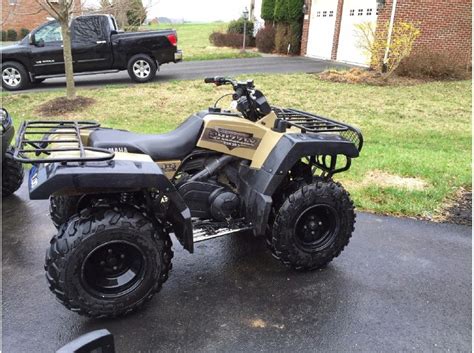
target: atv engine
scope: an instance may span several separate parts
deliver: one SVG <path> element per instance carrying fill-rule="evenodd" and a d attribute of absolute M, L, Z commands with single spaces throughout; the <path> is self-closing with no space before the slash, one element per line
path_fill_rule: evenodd
<path fill-rule="evenodd" d="M 191 216 L 203 219 L 213 219 L 217 221 L 225 221 L 233 218 L 237 218 L 239 214 L 240 200 L 239 196 L 229 187 L 211 180 L 204 181 L 193 181 L 185 182 L 179 186 L 178 190 L 191 211 Z"/>

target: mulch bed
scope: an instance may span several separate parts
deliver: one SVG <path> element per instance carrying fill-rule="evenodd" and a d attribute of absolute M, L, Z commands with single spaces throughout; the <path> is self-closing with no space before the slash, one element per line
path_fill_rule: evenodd
<path fill-rule="evenodd" d="M 415 85 L 432 81 L 427 79 L 417 79 L 393 75 L 386 79 L 383 78 L 378 72 L 356 68 L 342 71 L 334 70 L 329 70 L 322 72 L 324 73 L 317 74 L 320 79 L 332 82 L 356 84 L 365 84 L 377 86 L 406 86 Z"/>
<path fill-rule="evenodd" d="M 55 116 L 72 112 L 80 110 L 90 106 L 96 102 L 93 98 L 78 96 L 75 100 L 70 100 L 65 97 L 59 97 L 46 102 L 42 104 L 38 107 L 36 111 L 40 114 L 44 116 Z"/>

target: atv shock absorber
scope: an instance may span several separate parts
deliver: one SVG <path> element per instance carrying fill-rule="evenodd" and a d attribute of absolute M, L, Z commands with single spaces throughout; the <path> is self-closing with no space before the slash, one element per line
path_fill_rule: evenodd
<path fill-rule="evenodd" d="M 204 165 L 204 169 L 190 178 L 189 181 L 197 181 L 205 179 L 213 175 L 215 172 L 229 163 L 234 159 L 234 157 L 229 155 L 225 155 L 216 159 L 205 166 Z"/>

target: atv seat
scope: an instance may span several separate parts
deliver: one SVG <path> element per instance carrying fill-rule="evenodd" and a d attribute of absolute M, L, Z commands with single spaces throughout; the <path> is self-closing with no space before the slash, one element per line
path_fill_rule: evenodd
<path fill-rule="evenodd" d="M 106 129 L 98 129 L 92 132 L 89 137 L 89 146 L 99 148 L 111 149 L 115 151 L 147 154 L 155 161 L 181 159 L 190 153 L 195 147 L 201 131 L 203 123 L 202 118 L 196 115 L 192 115 L 187 119 L 177 128 L 169 133 L 161 134 L 138 134 L 122 130 Z"/>

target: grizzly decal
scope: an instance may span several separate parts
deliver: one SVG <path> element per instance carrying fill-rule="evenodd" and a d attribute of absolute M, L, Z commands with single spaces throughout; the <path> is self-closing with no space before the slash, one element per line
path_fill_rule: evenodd
<path fill-rule="evenodd" d="M 204 133 L 202 139 L 206 141 L 218 143 L 225 145 L 230 150 L 238 147 L 256 150 L 262 139 L 254 137 L 254 135 L 250 133 L 235 131 L 222 128 L 207 128 Z"/>

